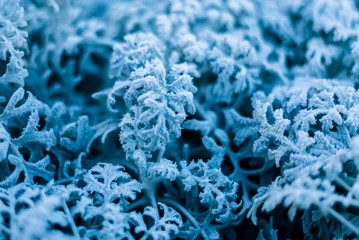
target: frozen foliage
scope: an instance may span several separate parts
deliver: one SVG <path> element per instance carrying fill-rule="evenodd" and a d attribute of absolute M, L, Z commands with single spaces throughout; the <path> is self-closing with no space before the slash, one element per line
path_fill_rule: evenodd
<path fill-rule="evenodd" d="M 1 162 L 2 166 L 1 173 L 1 186 L 11 186 L 16 184 L 21 174 L 23 174 L 25 183 L 34 183 L 34 177 L 40 177 L 47 181 L 53 179 L 54 173 L 48 165 L 51 165 L 49 156 L 45 155 L 42 151 L 47 151 L 56 144 L 56 138 L 52 130 L 43 129 L 39 129 L 40 116 L 47 116 L 50 112 L 48 106 L 37 100 L 29 92 L 27 99 L 24 100 L 25 90 L 19 87 L 13 94 L 7 103 L 1 115 Z M 20 136 L 10 136 L 16 134 L 15 131 L 20 131 Z M 21 100 L 26 101 L 21 105 L 16 107 Z"/>
<path fill-rule="evenodd" d="M 283 87 L 274 89 L 272 94 L 266 97 L 260 92 L 252 98 L 254 110 L 253 117 L 257 120 L 261 127 L 259 131 L 260 137 L 253 143 L 254 151 L 266 151 L 269 160 L 275 161 L 276 166 L 281 168 L 282 174 L 268 187 L 259 188 L 259 194 L 254 197 L 254 203 L 248 215 L 252 215 L 252 220 L 256 222 L 256 210 L 263 203 L 263 210 L 270 211 L 283 202 L 285 207 L 290 207 L 287 214 L 292 221 L 298 209 L 308 211 L 302 216 L 304 234 L 310 234 L 311 225 L 325 224 L 336 238 L 346 238 L 354 233 L 358 234 L 359 230 L 357 226 L 358 216 L 356 211 L 351 208 L 357 209 L 358 197 L 352 194 L 357 184 L 358 166 L 355 161 L 356 136 L 358 132 L 357 121 L 357 111 L 359 102 L 358 93 L 354 88 L 326 80 L 309 82 L 302 82 L 289 89 Z M 319 236 L 329 238 L 328 233 L 318 232 Z M 341 223 L 343 227 L 334 226 L 333 220 Z M 327 217 L 324 223 L 321 219 Z M 338 190 L 339 186 L 344 190 Z"/>
<path fill-rule="evenodd" d="M 268 0 L 172 0 L 156 1 L 134 0 L 0 0 L 0 239 L 122 239 L 126 240 L 213 239 L 353 239 L 359 238 L 359 94 L 358 90 L 359 62 L 359 2 L 354 0 L 294 0 L 290 1 Z"/>
<path fill-rule="evenodd" d="M 24 18 L 23 9 L 20 5 L 19 0 L 13 1 L 8 0 L 4 0 L 0 2 L 0 23 L 1 27 L 0 32 L 0 54 L 1 64 L 0 66 L 3 72 L 0 78 L 1 85 L 5 84 L 14 83 L 23 86 L 24 84 L 24 79 L 28 74 L 28 73 L 24 66 L 25 64 L 23 57 L 25 52 L 28 48 L 26 40 L 28 33 L 24 29 L 27 24 Z"/>

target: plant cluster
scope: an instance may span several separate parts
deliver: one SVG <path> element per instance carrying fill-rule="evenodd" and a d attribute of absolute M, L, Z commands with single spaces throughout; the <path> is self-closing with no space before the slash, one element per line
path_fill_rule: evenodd
<path fill-rule="evenodd" d="M 0 0 L 0 239 L 127 239 L 159 240 L 180 239 L 352 239 L 359 237 L 359 17 L 359 0 L 266 0 L 169 0 L 157 1 L 135 0 Z"/>

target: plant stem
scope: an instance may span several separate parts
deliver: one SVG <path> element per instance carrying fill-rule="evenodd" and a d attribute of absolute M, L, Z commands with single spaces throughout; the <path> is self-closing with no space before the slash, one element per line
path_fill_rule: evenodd
<path fill-rule="evenodd" d="M 155 195 L 155 191 L 154 193 L 153 189 L 146 189 L 146 193 L 151 203 L 152 207 L 156 208 L 157 210 L 157 203 Z M 155 189 L 155 186 L 154 187 Z"/>
<path fill-rule="evenodd" d="M 156 160 L 156 162 L 160 162 L 160 161 L 163 157 L 165 150 L 166 147 L 165 146 L 159 150 Z"/>
<path fill-rule="evenodd" d="M 128 212 L 133 210 L 139 207 L 144 205 L 148 205 L 149 203 L 147 199 L 145 198 L 141 198 L 141 199 L 134 202 L 128 205 L 125 211 Z"/>
<path fill-rule="evenodd" d="M 72 217 L 69 209 L 65 200 L 66 199 L 62 199 L 62 204 L 67 218 L 73 233 L 76 240 L 80 240 L 81 239 L 77 229 L 77 227 Z"/>
<path fill-rule="evenodd" d="M 351 186 L 346 183 L 343 179 L 338 176 L 334 179 L 335 182 L 349 192 L 351 190 Z"/>
<path fill-rule="evenodd" d="M 333 209 L 329 207 L 330 208 L 326 209 L 329 213 L 331 215 L 351 230 L 358 236 L 359 236 L 359 228 L 350 222 L 346 219 L 340 214 Z"/>

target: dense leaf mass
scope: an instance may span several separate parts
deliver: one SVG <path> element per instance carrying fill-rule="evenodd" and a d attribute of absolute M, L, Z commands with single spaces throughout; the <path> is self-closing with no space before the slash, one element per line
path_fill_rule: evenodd
<path fill-rule="evenodd" d="M 358 239 L 359 233 L 359 0 L 166 0 L 160 1 L 138 0 L 0 0 L 0 239 L 168 240 L 173 239 Z"/>

